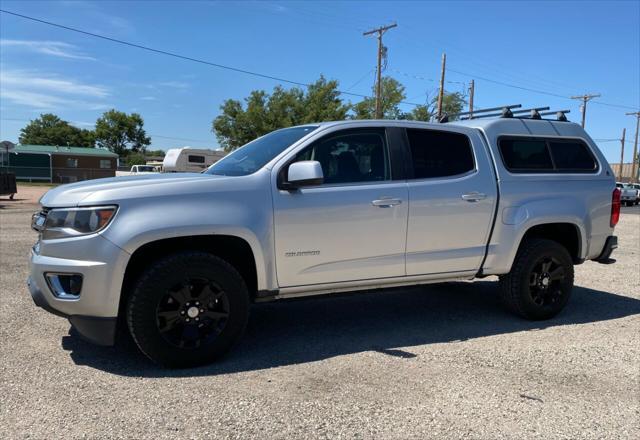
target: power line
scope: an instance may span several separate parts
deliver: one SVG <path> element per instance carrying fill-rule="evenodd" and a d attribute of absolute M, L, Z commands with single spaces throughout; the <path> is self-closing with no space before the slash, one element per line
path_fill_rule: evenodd
<path fill-rule="evenodd" d="M 448 71 L 481 80 L 509 87 L 547 95 L 561 98 L 570 99 L 568 96 L 558 94 L 546 91 L 520 86 L 513 84 L 507 83 L 476 75 L 456 70 L 449 68 L 447 68 Z"/>
<path fill-rule="evenodd" d="M 305 83 L 284 78 L 221 64 L 168 51 L 154 48 L 90 32 L 64 25 L 13 12 L 1 9 L 0 12 L 50 26 L 108 41 L 148 51 L 155 53 L 210 66 L 239 73 L 304 87 L 308 87 L 312 84 Z M 371 96 L 367 95 L 339 90 L 336 91 L 341 94 L 363 98 L 371 98 Z M 410 105 L 419 106 L 420 104 L 402 101 L 401 103 Z"/>
<path fill-rule="evenodd" d="M 375 71 L 376 68 L 375 67 L 370 70 L 364 75 L 350 86 L 345 89 L 345 91 L 351 90 L 352 89 L 357 85 L 359 84 Z"/>
<path fill-rule="evenodd" d="M 172 52 L 154 48 L 94 33 L 33 17 L 1 9 L 0 12 L 17 17 L 54 27 L 108 41 L 148 51 L 159 54 L 235 72 L 304 87 L 309 87 L 310 84 L 239 68 L 225 65 Z M 508 87 L 565 99 L 570 99 L 570 97 L 547 91 L 522 86 L 464 72 L 449 68 L 447 68 L 448 71 L 500 85 Z M 591 103 L 600 105 L 625 109 L 637 110 L 639 106 L 631 106 L 611 103 L 594 100 Z M 350 92 L 346 90 L 337 90 L 340 94 L 363 98 L 370 98 L 372 96 Z M 417 106 L 422 105 L 417 103 L 402 101 L 401 104 Z M 432 81 L 428 77 L 423 80 Z M 414 75 L 406 74 L 409 77 Z"/>
<path fill-rule="evenodd" d="M 635 110 L 639 108 L 640 108 L 640 104 L 636 107 L 618 104 L 607 103 L 601 101 L 593 100 L 592 103 L 607 106 L 620 108 L 627 109 Z"/>
<path fill-rule="evenodd" d="M 582 120 L 581 124 L 582 128 L 585 128 L 585 121 L 586 117 L 587 103 L 594 98 L 600 97 L 602 95 L 598 94 L 586 94 L 582 95 L 576 96 L 571 96 L 570 99 L 580 100 L 582 101 L 582 105 L 580 107 L 581 112 Z"/>
<path fill-rule="evenodd" d="M 557 94 L 552 92 L 536 89 L 526 87 L 495 80 L 488 78 L 456 70 L 449 68 L 447 68 L 448 71 L 456 73 L 489 82 L 497 84 L 504 86 L 532 92 L 556 97 L 566 99 L 572 99 L 570 96 Z M 593 99 L 592 103 L 602 105 L 621 108 L 626 109 L 632 109 L 634 110 L 638 108 L 631 106 L 619 104 L 615 104 L 594 100 Z"/>

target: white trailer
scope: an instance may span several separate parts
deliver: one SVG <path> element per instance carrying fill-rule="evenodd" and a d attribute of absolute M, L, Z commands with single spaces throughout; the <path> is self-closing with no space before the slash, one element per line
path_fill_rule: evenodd
<path fill-rule="evenodd" d="M 169 149 L 166 154 L 163 161 L 163 172 L 167 173 L 174 172 L 200 172 L 202 171 L 225 156 L 224 150 L 197 149 L 186 147 Z"/>

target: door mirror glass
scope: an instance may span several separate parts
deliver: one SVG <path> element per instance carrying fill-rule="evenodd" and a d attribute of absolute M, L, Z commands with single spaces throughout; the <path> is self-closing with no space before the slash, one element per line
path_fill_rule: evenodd
<path fill-rule="evenodd" d="M 300 161 L 292 163 L 289 167 L 287 181 L 291 187 L 296 188 L 305 186 L 322 185 L 324 178 L 321 164 L 317 161 Z"/>

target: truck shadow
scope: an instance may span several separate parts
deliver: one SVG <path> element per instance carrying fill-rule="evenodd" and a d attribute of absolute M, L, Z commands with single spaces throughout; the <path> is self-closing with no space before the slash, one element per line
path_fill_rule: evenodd
<path fill-rule="evenodd" d="M 140 354 L 131 340 L 123 341 L 115 347 L 98 347 L 85 342 L 73 334 L 63 337 L 62 344 L 76 364 L 84 365 L 117 375 L 141 377 L 188 377 L 227 374 L 318 361 L 341 355 L 371 351 L 403 359 L 416 357 L 409 347 L 435 343 L 451 343 L 481 337 L 567 325 L 592 323 L 640 314 L 640 300 L 582 287 L 575 287 L 569 305 L 559 316 L 549 321 L 532 322 L 521 319 L 502 309 L 497 296 L 497 283 L 488 281 L 469 283 L 461 282 L 409 288 L 380 290 L 374 292 L 319 298 L 312 298 L 254 305 L 245 336 L 232 352 L 218 362 L 208 366 L 184 370 L 170 370 L 157 367 Z"/>

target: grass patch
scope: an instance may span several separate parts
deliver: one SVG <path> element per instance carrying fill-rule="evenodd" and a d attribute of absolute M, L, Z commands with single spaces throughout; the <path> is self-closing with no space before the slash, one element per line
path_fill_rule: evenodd
<path fill-rule="evenodd" d="M 18 187 L 22 186 L 41 187 L 55 187 L 61 185 L 57 183 L 41 182 L 28 182 L 18 181 L 17 184 Z"/>

